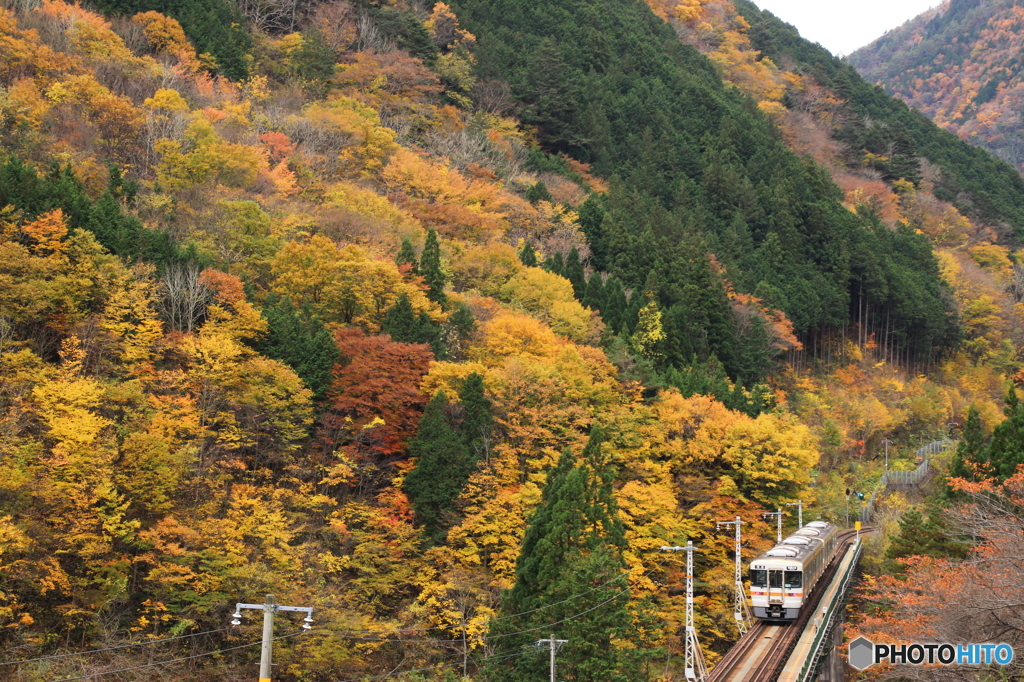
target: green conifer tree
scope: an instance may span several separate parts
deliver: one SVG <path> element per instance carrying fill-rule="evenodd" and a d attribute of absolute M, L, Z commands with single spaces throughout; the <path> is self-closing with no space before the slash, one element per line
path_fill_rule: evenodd
<path fill-rule="evenodd" d="M 951 464 L 949 478 L 962 478 L 969 481 L 974 481 L 992 474 L 987 462 L 986 445 L 979 414 L 975 406 L 971 405 Z M 957 497 L 956 492 L 947 486 L 947 494 L 952 497 Z"/>
<path fill-rule="evenodd" d="M 418 426 L 416 435 L 409 444 L 410 455 L 416 459 L 416 467 L 407 475 L 403 488 L 410 498 L 417 517 L 423 525 L 426 537 L 434 541 L 440 541 L 449 527 L 455 508 L 455 503 L 473 469 L 475 461 L 470 454 L 464 439 L 449 423 L 446 414 L 449 404 L 443 391 L 439 391 L 427 405 Z"/>
<path fill-rule="evenodd" d="M 565 264 L 563 256 L 560 252 L 556 252 L 545 260 L 543 267 L 550 272 L 563 276 L 565 273 Z"/>
<path fill-rule="evenodd" d="M 947 511 L 936 505 L 929 508 L 927 517 L 916 507 L 905 511 L 899 521 L 899 533 L 891 542 L 885 554 L 888 559 L 894 560 L 914 556 L 962 558 L 967 554 L 968 546 L 955 537 L 946 519 Z M 896 570 L 902 571 L 904 567 L 901 562 L 897 562 Z"/>
<path fill-rule="evenodd" d="M 398 266 L 409 264 L 408 275 L 415 276 L 419 274 L 417 263 L 417 257 L 413 246 L 411 242 L 408 238 L 403 238 L 403 240 L 395 261 Z"/>
<path fill-rule="evenodd" d="M 446 357 L 445 347 L 441 339 L 441 327 L 434 323 L 425 312 L 421 312 L 417 315 L 413 309 L 407 294 L 403 293 L 398 300 L 386 313 L 381 326 L 383 332 L 389 334 L 393 341 L 405 343 L 419 343 L 428 344 L 438 359 Z"/>
<path fill-rule="evenodd" d="M 518 255 L 521 262 L 524 266 L 531 267 L 536 267 L 538 264 L 536 253 L 531 242 L 528 239 L 524 244 Z"/>
<path fill-rule="evenodd" d="M 605 294 L 606 306 L 601 309 L 602 319 L 616 334 L 623 332 L 623 322 L 629 308 L 629 304 L 621 282 L 616 278 L 610 277 L 605 284 Z"/>
<path fill-rule="evenodd" d="M 886 557 L 890 559 L 897 559 L 917 555 L 927 555 L 926 548 L 927 544 L 924 538 L 924 518 L 919 509 L 915 507 L 904 512 L 899 520 L 899 532 L 892 540 L 886 551 Z"/>
<path fill-rule="evenodd" d="M 578 300 L 583 298 L 586 286 L 586 278 L 583 266 L 577 247 L 573 246 L 566 257 L 564 276 L 572 283 L 575 296 Z"/>
<path fill-rule="evenodd" d="M 332 380 L 331 369 L 340 358 L 340 353 L 330 333 L 319 319 L 310 312 L 308 308 L 297 309 L 289 298 L 280 298 L 271 294 L 263 305 L 262 312 L 268 323 L 267 335 L 255 344 L 257 351 L 291 366 L 318 400 L 323 398 Z"/>
<path fill-rule="evenodd" d="M 478 373 L 474 372 L 465 379 L 459 391 L 459 400 L 464 410 L 465 414 L 462 424 L 462 431 L 471 455 L 478 461 L 486 458 L 489 447 L 490 436 L 493 423 L 492 405 L 490 400 L 486 396 L 483 376 Z"/>
<path fill-rule="evenodd" d="M 531 204 L 535 204 L 541 200 L 551 202 L 553 202 L 553 198 L 546 186 L 542 181 L 538 180 L 535 184 L 532 185 L 526 190 L 525 197 Z"/>
<path fill-rule="evenodd" d="M 475 317 L 470 309 L 465 303 L 459 302 L 455 306 L 448 318 L 442 326 L 442 335 L 446 356 L 453 361 L 460 361 L 464 360 L 469 339 L 478 328 Z"/>
<path fill-rule="evenodd" d="M 988 448 L 988 460 L 996 477 L 1002 481 L 1016 474 L 1018 470 L 1018 466 L 1024 464 L 1024 405 L 1018 399 L 1015 388 L 1012 384 L 1006 394 L 1004 412 L 1006 419 L 995 427 Z"/>
<path fill-rule="evenodd" d="M 499 616 L 492 623 L 490 636 L 496 648 L 493 664 L 485 667 L 483 678 L 489 682 L 534 682 L 548 675 L 548 657 L 530 653 L 503 661 L 512 653 L 521 651 L 549 633 L 568 641 L 558 652 L 559 678 L 584 682 L 633 682 L 646 679 L 641 661 L 651 652 L 642 645 L 629 607 L 629 590 L 621 554 L 625 545 L 624 532 L 612 493 L 610 471 L 601 457 L 602 430 L 595 427 L 579 462 L 568 449 L 549 473 L 540 505 L 530 521 L 518 560 L 515 586 L 503 595 Z"/>
<path fill-rule="evenodd" d="M 447 304 L 447 297 L 444 290 L 447 279 L 442 269 L 439 239 L 435 229 L 429 228 L 420 260 L 419 270 L 428 287 L 427 295 L 429 299 L 443 306 Z"/>
<path fill-rule="evenodd" d="M 595 271 L 587 281 L 584 294 L 581 301 L 583 305 L 593 310 L 599 311 L 604 315 L 604 310 L 607 306 L 605 294 L 605 286 L 601 276 Z"/>

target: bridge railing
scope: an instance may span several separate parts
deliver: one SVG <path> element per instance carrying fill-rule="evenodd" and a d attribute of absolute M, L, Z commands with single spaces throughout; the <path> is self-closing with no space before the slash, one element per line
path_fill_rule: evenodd
<path fill-rule="evenodd" d="M 931 442 L 915 451 L 915 459 L 921 459 L 922 463 L 913 471 L 888 471 L 884 473 L 880 481 L 873 491 L 868 501 L 861 510 L 861 522 L 866 523 L 871 520 L 877 496 L 886 491 L 890 485 L 913 485 L 917 484 L 928 476 L 931 470 L 930 457 L 946 449 L 952 445 L 953 441 L 946 439 Z"/>
<path fill-rule="evenodd" d="M 843 574 L 834 578 L 841 581 L 841 585 L 832 601 L 825 605 L 810 651 L 796 679 L 800 682 L 809 682 L 815 678 L 820 661 L 827 652 L 829 642 L 837 619 L 844 617 L 843 607 L 861 554 L 862 545 L 859 537 L 853 546 L 854 556 Z"/>

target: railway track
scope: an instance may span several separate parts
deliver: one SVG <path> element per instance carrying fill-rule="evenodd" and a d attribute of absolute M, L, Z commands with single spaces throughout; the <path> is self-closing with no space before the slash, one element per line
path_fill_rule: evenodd
<path fill-rule="evenodd" d="M 719 662 L 708 676 L 707 682 L 774 682 L 780 673 L 812 614 L 816 611 L 821 596 L 833 579 L 840 563 L 840 558 L 846 554 L 856 535 L 856 531 L 850 530 L 838 534 L 843 550 L 839 552 L 819 580 L 796 620 L 786 624 L 771 624 L 756 619 L 752 626 Z M 872 528 L 864 528 L 861 533 L 871 532 Z"/>

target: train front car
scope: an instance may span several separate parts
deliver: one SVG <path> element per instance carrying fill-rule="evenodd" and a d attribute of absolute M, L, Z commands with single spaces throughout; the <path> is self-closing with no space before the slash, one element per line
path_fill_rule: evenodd
<path fill-rule="evenodd" d="M 753 560 L 750 565 L 750 595 L 755 617 L 766 620 L 789 621 L 796 619 L 822 571 L 830 563 L 836 547 L 837 528 L 824 522 L 811 522 L 762 555 Z"/>

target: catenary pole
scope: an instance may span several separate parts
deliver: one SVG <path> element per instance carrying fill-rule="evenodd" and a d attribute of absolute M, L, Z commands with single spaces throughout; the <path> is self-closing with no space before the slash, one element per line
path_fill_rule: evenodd
<path fill-rule="evenodd" d="M 733 521 L 715 523 L 717 528 L 731 525 L 735 527 L 735 571 L 734 580 L 735 584 L 734 607 L 734 617 L 741 635 L 747 632 L 751 620 L 742 581 L 742 562 L 741 551 L 742 539 L 741 534 L 742 518 L 737 515 Z"/>
<path fill-rule="evenodd" d="M 673 547 L 665 546 L 661 547 L 661 551 L 685 551 L 687 555 L 686 584 L 686 627 L 684 672 L 686 680 L 694 680 L 698 682 L 704 682 L 707 677 L 707 666 L 697 637 L 694 620 L 693 581 L 693 553 L 697 550 L 689 540 L 686 547 Z"/>
<path fill-rule="evenodd" d="M 797 502 L 785 503 L 789 506 L 798 506 L 798 528 L 803 528 L 802 513 L 802 500 L 798 500 Z"/>
<path fill-rule="evenodd" d="M 783 515 L 781 508 L 777 508 L 775 512 L 763 512 L 761 516 L 765 518 L 775 516 L 777 521 L 777 544 L 782 542 L 782 519 Z"/>

